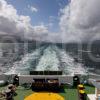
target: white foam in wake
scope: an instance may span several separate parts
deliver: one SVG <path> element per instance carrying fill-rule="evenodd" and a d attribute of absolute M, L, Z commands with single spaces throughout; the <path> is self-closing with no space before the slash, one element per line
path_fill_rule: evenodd
<path fill-rule="evenodd" d="M 34 51 L 31 53 L 29 53 L 25 55 L 24 56 L 21 61 L 18 61 L 13 64 L 13 67 L 9 69 L 9 71 L 5 74 L 16 74 L 14 73 L 19 74 L 17 73 L 24 74 L 29 74 L 29 70 L 32 70 L 33 68 L 34 67 L 36 66 L 32 65 L 32 61 L 33 62 L 38 60 L 40 58 L 41 54 L 39 53 L 45 48 L 43 47 L 41 48 L 39 48 Z M 33 67 L 32 67 L 30 66 L 34 66 Z M 35 63 L 36 63 L 37 62 L 35 62 Z M 36 59 L 37 59 L 37 60 L 36 60 Z"/>
<path fill-rule="evenodd" d="M 79 63 L 75 63 L 74 60 L 74 58 L 69 55 L 66 51 L 67 50 L 61 49 L 60 50 L 57 46 L 51 45 L 45 48 L 45 46 L 41 47 L 37 49 L 31 53 L 24 55 L 24 56 L 21 61 L 18 61 L 14 63 L 12 68 L 10 68 L 8 72 L 5 74 L 16 74 L 14 73 L 19 74 L 17 73 L 24 74 L 29 74 L 29 71 L 33 70 L 40 71 L 48 70 L 51 71 L 49 70 L 55 71 L 62 70 L 64 74 L 68 74 L 79 73 L 77 72 L 81 73 L 81 74 L 86 72 L 86 71 L 83 66 Z M 41 53 L 42 51 L 42 55 Z M 38 62 L 35 62 L 36 61 Z"/>
<path fill-rule="evenodd" d="M 66 52 L 64 49 L 60 49 L 56 48 L 58 54 L 60 58 L 61 65 L 62 65 L 60 69 L 62 69 L 64 74 L 70 74 L 79 73 L 83 74 L 86 73 L 86 69 L 83 69 L 85 68 L 81 65 L 83 64 L 77 63 L 74 62 L 74 58 L 72 57 L 67 53 Z"/>
<path fill-rule="evenodd" d="M 44 53 L 41 59 L 40 60 L 40 61 L 37 67 L 36 68 L 37 71 L 41 71 L 48 70 L 56 71 L 60 69 L 58 68 L 59 64 L 59 61 L 57 57 L 56 53 L 52 48 L 52 46 L 49 46 L 48 48 L 44 50 Z"/>

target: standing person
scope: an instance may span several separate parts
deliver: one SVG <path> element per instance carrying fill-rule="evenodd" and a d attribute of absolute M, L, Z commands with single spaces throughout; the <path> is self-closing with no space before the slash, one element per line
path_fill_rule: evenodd
<path fill-rule="evenodd" d="M 80 78 L 78 76 L 74 76 L 73 79 L 73 86 L 76 87 L 78 87 L 76 86 L 80 84 Z"/>
<path fill-rule="evenodd" d="M 13 79 L 13 85 L 19 86 L 19 76 L 17 75 L 15 75 Z"/>

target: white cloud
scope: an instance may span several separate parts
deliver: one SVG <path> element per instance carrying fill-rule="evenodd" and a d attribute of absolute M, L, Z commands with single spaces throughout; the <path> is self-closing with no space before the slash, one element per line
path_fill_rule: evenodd
<path fill-rule="evenodd" d="M 38 12 L 38 9 L 32 6 L 31 9 L 32 12 Z"/>
<path fill-rule="evenodd" d="M 38 9 L 36 7 L 28 5 L 28 8 L 33 12 L 38 12 Z"/>
<path fill-rule="evenodd" d="M 56 33 L 52 32 L 49 31 L 48 28 L 50 26 L 49 24 L 47 25 L 41 24 L 36 26 L 32 26 L 31 23 L 31 19 L 29 16 L 19 15 L 18 15 L 17 11 L 13 6 L 9 4 L 4 0 L 0 0 L 0 34 L 4 34 L 13 35 L 19 36 L 23 38 L 38 40 L 54 42 L 64 42 L 81 41 L 79 40 L 84 41 L 89 40 L 94 37 L 96 38 L 100 38 L 100 15 L 99 11 L 100 7 L 100 0 L 71 0 L 70 4 L 65 6 L 65 8 L 60 10 L 61 16 L 60 15 L 60 20 L 59 24 L 61 29 L 61 32 Z M 51 21 L 50 21 L 51 23 L 54 18 L 50 17 Z"/>
<path fill-rule="evenodd" d="M 4 0 L 0 0 L 0 33 L 4 33 L 3 32 L 10 35 L 17 35 L 18 36 L 23 35 L 24 36 L 28 31 L 30 34 L 29 30 L 33 28 L 32 27 L 30 23 L 30 19 L 31 20 L 29 16 L 18 15 L 17 12 L 17 11 L 12 5 L 8 5 L 6 1 Z"/>
<path fill-rule="evenodd" d="M 49 32 L 48 27 L 50 26 L 48 25 L 44 25 L 46 24 L 40 23 L 40 24 L 36 26 L 32 26 L 30 22 L 31 22 L 31 18 L 29 16 L 19 15 L 18 16 L 17 10 L 14 8 L 15 7 L 9 4 L 4 0 L 0 0 L 0 34 L 4 34 L 11 35 L 19 36 L 23 38 L 37 40 L 43 41 L 54 42 L 59 42 L 61 40 L 59 34 L 57 33 Z"/>
<path fill-rule="evenodd" d="M 60 10 L 61 14 L 60 21 L 59 23 L 63 34 L 62 35 L 62 40 L 63 38 L 66 42 L 73 41 L 86 41 L 94 37 L 100 37 L 100 0 L 71 0 L 70 4 L 68 5 L 63 9 Z"/>
<path fill-rule="evenodd" d="M 38 26 L 34 26 L 33 28 L 36 34 L 37 33 L 39 34 L 44 33 L 48 33 L 48 31 L 47 27 L 46 27 L 42 24 Z"/>
<path fill-rule="evenodd" d="M 43 38 L 47 35 L 45 34 L 48 34 L 48 30 L 47 26 L 46 26 L 43 24 L 36 26 L 32 26 L 30 22 L 31 20 L 32 19 L 28 16 L 20 15 L 19 16 L 16 9 L 11 5 L 7 4 L 8 3 L 4 0 L 0 0 L 0 34 L 2 34 L 13 35 L 22 37 L 23 38 L 32 39 L 36 40 L 34 39 L 41 39 L 39 40 L 45 39 Z"/>

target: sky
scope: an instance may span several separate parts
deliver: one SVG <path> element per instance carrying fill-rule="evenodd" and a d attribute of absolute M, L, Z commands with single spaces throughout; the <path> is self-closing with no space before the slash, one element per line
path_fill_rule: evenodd
<path fill-rule="evenodd" d="M 62 0 L 5 0 L 9 3 L 7 4 L 12 4 L 15 8 L 16 10 L 17 8 L 18 14 L 28 16 L 26 15 L 30 16 L 31 20 L 31 24 L 34 25 L 38 25 L 42 23 L 43 23 L 48 26 L 49 25 L 54 26 L 52 27 L 54 28 L 50 27 L 51 31 L 54 31 L 52 32 L 56 31 L 56 33 L 59 29 L 58 26 L 59 28 L 58 21 L 58 15 L 59 17 L 58 13 L 61 7 L 59 4 L 60 3 L 62 3 L 63 7 L 62 5 L 63 8 L 67 3 L 67 0 L 64 0 L 64 4 L 63 2 L 60 1 Z"/>
<path fill-rule="evenodd" d="M 0 0 L 0 34 L 2 34 L 13 35 L 35 40 L 51 42 L 65 42 L 63 43 L 72 42 L 78 42 L 91 41 L 95 39 L 99 39 L 100 37 L 100 15 L 99 11 L 100 7 L 100 0 Z"/>

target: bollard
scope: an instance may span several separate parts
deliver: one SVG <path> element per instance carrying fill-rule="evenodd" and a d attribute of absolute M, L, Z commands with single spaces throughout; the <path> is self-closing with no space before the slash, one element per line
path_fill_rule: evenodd
<path fill-rule="evenodd" d="M 87 96 L 84 90 L 79 90 L 79 100 L 87 100 Z"/>

